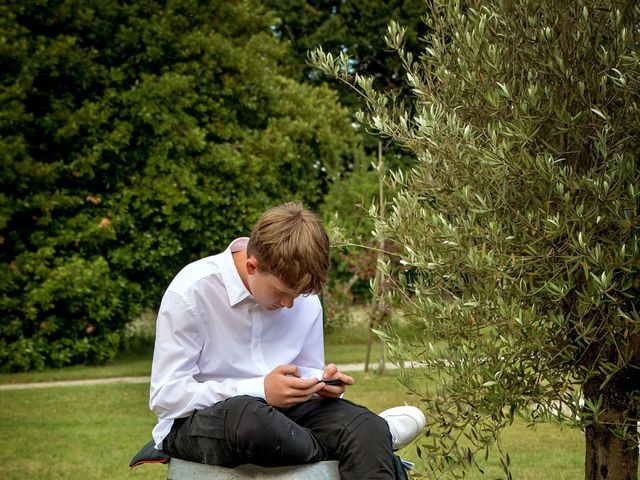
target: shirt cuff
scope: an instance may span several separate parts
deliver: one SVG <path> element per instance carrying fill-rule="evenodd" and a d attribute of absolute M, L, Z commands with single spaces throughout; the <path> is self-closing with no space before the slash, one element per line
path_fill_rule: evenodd
<path fill-rule="evenodd" d="M 248 395 L 261 398 L 266 399 L 264 388 L 264 377 L 250 378 L 252 379 L 241 380 L 237 381 L 237 395 Z"/>

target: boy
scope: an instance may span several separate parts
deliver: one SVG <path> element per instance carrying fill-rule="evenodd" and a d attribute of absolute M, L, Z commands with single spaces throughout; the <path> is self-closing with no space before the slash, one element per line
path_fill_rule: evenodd
<path fill-rule="evenodd" d="M 329 241 L 323 226 L 316 216 L 296 203 L 288 203 L 264 212 L 248 238 L 238 238 L 224 252 L 189 264 L 173 280 L 164 295 L 159 312 L 151 378 L 150 408 L 160 419 L 153 432 L 156 447 L 176 458 L 215 465 L 234 466 L 245 463 L 267 466 L 299 464 L 338 458 L 341 479 L 395 479 L 393 452 L 413 440 L 425 426 L 424 416 L 416 407 L 396 407 L 379 416 L 342 398 L 346 385 L 354 384 L 353 378 L 339 371 L 335 364 L 324 365 L 322 310 L 317 294 L 325 284 L 329 265 Z M 326 384 L 325 379 L 338 379 L 339 385 Z"/>

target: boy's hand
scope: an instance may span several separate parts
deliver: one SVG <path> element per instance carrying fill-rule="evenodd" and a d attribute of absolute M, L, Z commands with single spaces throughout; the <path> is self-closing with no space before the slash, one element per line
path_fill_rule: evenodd
<path fill-rule="evenodd" d="M 281 365 L 277 367 L 265 377 L 264 384 L 266 401 L 271 405 L 278 408 L 287 408 L 295 404 L 309 400 L 313 394 L 318 392 L 323 389 L 323 384 L 318 384 L 316 379 L 302 379 L 296 366 L 292 365 Z"/>
<path fill-rule="evenodd" d="M 342 385 L 326 385 L 323 383 L 318 384 L 324 386 L 317 394 L 324 398 L 339 398 L 345 391 L 345 385 L 353 385 L 355 382 L 353 378 L 340 372 L 335 364 L 328 364 L 324 369 L 322 378 L 336 378 L 342 380 Z"/>

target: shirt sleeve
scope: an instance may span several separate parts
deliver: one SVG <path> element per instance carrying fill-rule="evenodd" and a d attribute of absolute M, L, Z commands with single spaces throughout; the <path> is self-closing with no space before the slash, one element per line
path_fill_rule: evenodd
<path fill-rule="evenodd" d="M 237 382 L 237 395 L 248 395 L 261 398 L 266 399 L 264 384 L 265 377 L 255 377 L 255 378 L 239 380 Z"/>
<path fill-rule="evenodd" d="M 173 419 L 186 416 L 196 409 L 203 409 L 217 402 L 236 395 L 237 389 L 237 381 L 232 379 L 221 381 L 211 381 L 199 382 L 194 378 L 200 371 L 197 363 L 204 341 L 199 328 L 200 319 L 190 305 L 179 295 L 170 291 L 164 294 L 158 315 L 156 331 L 156 337 L 152 367 L 149 408 L 161 419 Z"/>
<path fill-rule="evenodd" d="M 308 332 L 303 346 L 298 356 L 294 362 L 303 378 L 321 378 L 324 367 L 324 360 L 323 319 L 323 310 L 319 300 L 316 296 L 315 300 L 312 304 L 313 308 L 311 315 L 314 319 Z"/>

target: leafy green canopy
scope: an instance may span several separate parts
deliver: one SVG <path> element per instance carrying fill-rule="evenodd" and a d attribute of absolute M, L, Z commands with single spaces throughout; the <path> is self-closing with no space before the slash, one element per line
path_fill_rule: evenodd
<path fill-rule="evenodd" d="M 426 34 L 426 26 L 421 20 L 426 3 L 422 0 L 323 0 L 310 2 L 305 0 L 264 0 L 263 5 L 272 10 L 277 19 L 274 28 L 278 35 L 290 42 L 299 62 L 304 63 L 310 50 L 320 46 L 330 51 L 344 51 L 350 55 L 350 68 L 362 75 L 371 75 L 381 86 L 399 88 L 403 86 L 402 78 L 398 75 L 401 70 L 401 62 L 395 54 L 386 47 L 381 33 L 391 19 L 401 22 L 407 27 L 405 40 L 410 47 L 418 47 L 418 37 Z M 306 64 L 300 70 L 309 81 L 320 82 L 332 77 L 320 75 L 320 71 Z M 344 104 L 358 106 L 358 96 L 350 89 L 338 84 L 338 89 Z"/>
<path fill-rule="evenodd" d="M 15 370 L 110 359 L 120 341 L 122 327 L 144 307 L 155 306 L 171 277 L 189 260 L 221 250 L 234 237 L 246 233 L 262 209 L 284 200 L 299 199 L 315 209 L 332 178 L 354 160 L 356 140 L 347 112 L 337 106 L 337 98 L 328 89 L 303 85 L 291 78 L 290 51 L 269 30 L 273 22 L 254 1 L 200 1 L 190 0 L 126 2 L 69 0 L 60 2 L 13 1 L 0 7 L 0 219 L 0 370 Z"/>
<path fill-rule="evenodd" d="M 426 21 L 431 32 L 422 50 L 413 53 L 404 47 L 403 28 L 392 22 L 386 40 L 401 58 L 413 108 L 410 112 L 373 86 L 371 78 L 349 76 L 349 58 L 315 50 L 314 63 L 359 89 L 369 109 L 363 119 L 384 137 L 390 137 L 416 156 L 412 170 L 393 174 L 387 179 L 397 193 L 390 216 L 378 220 L 388 238 L 404 248 L 401 257 L 410 275 L 389 279 L 397 285 L 392 293 L 398 308 L 423 327 L 424 335 L 413 344 L 395 340 L 395 358 L 425 361 L 426 369 L 404 372 L 406 382 L 423 397 L 430 427 L 423 448 L 430 452 L 425 458 L 434 472 L 474 464 L 474 454 L 496 442 L 499 431 L 519 413 L 532 421 L 555 420 L 614 433 L 622 456 L 629 454 L 631 461 L 608 464 L 610 478 L 629 478 L 614 470 L 637 467 L 637 417 L 640 394 L 640 222 L 638 216 L 640 193 L 640 7 L 633 1 L 586 1 L 493 0 L 464 2 L 433 1 Z M 587 464 L 595 459 L 587 448 Z"/>
<path fill-rule="evenodd" d="M 350 71 L 373 77 L 375 86 L 399 90 L 405 87 L 401 74 L 402 62 L 385 44 L 381 33 L 392 18 L 406 26 L 405 40 L 409 48 L 418 48 L 418 38 L 427 32 L 427 27 L 421 19 L 425 8 L 424 0 L 264 0 L 263 5 L 271 11 L 275 17 L 274 30 L 279 37 L 291 45 L 300 79 L 312 84 L 329 83 L 339 94 L 341 102 L 354 112 L 361 107 L 358 92 L 308 64 L 308 51 L 321 45 L 326 50 L 348 53 Z M 371 234 L 372 224 L 366 213 L 372 202 L 376 205 L 379 189 L 377 175 L 370 163 L 378 164 L 378 139 L 361 125 L 359 130 L 365 150 L 370 156 L 354 164 L 339 181 L 332 184 L 322 206 L 327 222 L 334 223 L 360 238 L 360 243 L 372 244 Z M 357 264 L 367 263 L 368 255 L 357 247 L 334 250 L 332 282 L 348 285 L 348 291 L 361 299 L 368 296 L 370 279 Z M 383 148 L 385 166 L 405 166 L 411 158 L 398 147 L 390 143 Z M 338 211 L 340 216 L 333 216 Z"/>
<path fill-rule="evenodd" d="M 329 81 L 331 86 L 338 92 L 341 102 L 354 112 L 360 108 L 360 99 L 357 92 L 308 64 L 308 52 L 320 46 L 328 51 L 345 52 L 349 57 L 350 72 L 372 77 L 376 87 L 400 91 L 406 87 L 402 73 L 402 63 L 395 53 L 386 47 L 382 33 L 392 19 L 406 26 L 405 37 L 407 48 L 413 49 L 419 47 L 419 39 L 429 30 L 421 18 L 425 9 L 424 0 L 264 0 L 263 4 L 273 12 L 275 18 L 274 31 L 284 40 L 290 42 L 297 66 L 296 71 L 302 80 L 314 84 L 319 84 Z M 391 143 L 385 146 L 386 165 L 404 166 L 406 162 L 402 150 Z M 362 128 L 361 132 L 366 151 L 375 157 L 378 149 L 378 140 Z M 353 175 L 360 176 L 361 170 Z M 337 187 L 343 189 L 350 185 Z"/>

